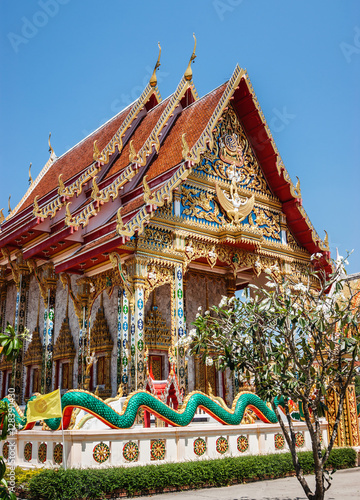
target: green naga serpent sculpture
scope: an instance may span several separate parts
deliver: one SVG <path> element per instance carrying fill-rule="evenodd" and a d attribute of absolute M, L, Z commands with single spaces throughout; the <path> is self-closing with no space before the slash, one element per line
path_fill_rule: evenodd
<path fill-rule="evenodd" d="M 186 426 L 190 424 L 194 417 L 197 408 L 201 408 L 222 424 L 233 425 L 239 425 L 243 419 L 246 408 L 251 409 L 264 423 L 277 423 L 276 413 L 263 401 L 256 395 L 252 393 L 239 393 L 235 399 L 231 409 L 213 397 L 197 391 L 190 393 L 185 399 L 180 410 L 176 411 L 147 391 L 138 391 L 129 395 L 125 401 L 121 413 L 117 412 L 108 404 L 94 394 L 81 390 L 70 390 L 61 397 L 64 430 L 69 427 L 73 409 L 80 408 L 96 417 L 110 427 L 115 429 L 130 428 L 134 423 L 140 407 L 144 409 L 173 426 Z M 23 415 L 18 405 L 10 405 L 15 416 L 15 422 L 18 430 L 28 430 L 33 428 L 34 423 L 26 423 L 27 404 Z M 57 430 L 61 428 L 61 418 L 52 418 L 43 420 L 51 430 Z M 277 406 L 281 407 L 283 402 L 282 398 L 274 402 Z M 2 400 L 10 402 L 7 397 Z M 30 400 L 35 399 L 34 395 Z"/>

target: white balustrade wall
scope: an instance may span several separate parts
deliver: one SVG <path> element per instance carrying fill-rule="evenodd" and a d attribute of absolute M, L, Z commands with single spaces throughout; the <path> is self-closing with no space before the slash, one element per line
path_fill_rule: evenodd
<path fill-rule="evenodd" d="M 278 453 L 289 450 L 286 443 L 281 447 L 284 441 L 280 425 L 259 423 L 231 426 L 208 423 L 191 425 L 183 428 L 163 427 L 144 428 L 136 426 L 130 429 L 116 430 L 74 430 L 64 431 L 67 467 L 98 467 L 136 465 L 155 463 L 188 461 L 219 458 L 224 457 Z M 62 431 L 52 431 L 32 430 L 18 432 L 13 438 L 16 444 L 16 465 L 26 468 L 39 467 L 59 467 L 59 449 L 61 454 L 61 446 L 56 447 L 57 455 L 54 451 L 55 446 L 62 443 Z M 298 436 L 299 450 L 311 450 L 310 436 L 304 423 L 293 423 Z M 324 420 L 321 425 L 322 441 L 325 446 L 327 443 L 327 424 Z M 3 442 L 1 446 L 5 455 L 7 445 Z M 151 456 L 152 445 L 154 458 Z M 126 447 L 129 442 L 134 444 Z M 101 443 L 100 447 L 93 449 Z M 134 456 L 136 460 L 130 461 Z"/>

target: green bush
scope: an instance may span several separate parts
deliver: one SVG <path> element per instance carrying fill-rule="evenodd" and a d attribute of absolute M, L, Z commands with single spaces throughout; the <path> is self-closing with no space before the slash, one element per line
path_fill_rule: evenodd
<path fill-rule="evenodd" d="M 251 480 L 263 479 L 267 477 L 281 477 L 294 472 L 290 454 L 285 453 L 271 455 L 249 456 L 192 462 L 174 463 L 133 467 L 112 467 L 105 469 L 73 469 L 43 470 L 32 477 L 29 486 L 30 498 L 35 500 L 54 500 L 99 499 L 104 498 L 106 494 L 111 494 L 114 498 L 124 491 L 129 496 L 150 494 L 154 492 L 161 492 L 167 489 L 179 490 L 189 488 L 193 489 L 211 486 L 219 487 Z M 350 448 L 341 448 L 332 450 L 326 466 L 330 469 L 354 467 L 356 462 L 356 452 Z M 300 452 L 299 456 L 301 465 L 305 473 L 312 473 L 314 464 L 311 452 Z"/>

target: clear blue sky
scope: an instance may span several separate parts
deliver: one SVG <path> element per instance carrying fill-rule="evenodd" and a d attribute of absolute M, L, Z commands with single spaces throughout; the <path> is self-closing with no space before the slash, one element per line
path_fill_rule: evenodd
<path fill-rule="evenodd" d="M 2 0 L 0 4 L 1 55 L 0 98 L 0 150 L 1 180 L 0 207 L 7 209 L 9 193 L 13 209 L 28 187 L 28 166 L 31 161 L 34 179 L 48 159 L 47 133 L 52 132 L 52 143 L 55 153 L 59 156 L 137 97 L 146 83 L 157 57 L 157 41 L 162 45 L 161 67 L 158 76 L 161 95 L 165 97 L 174 91 L 185 69 L 193 47 L 193 30 L 198 38 L 197 57 L 193 67 L 194 81 L 200 97 L 229 78 L 237 62 L 248 71 L 258 98 L 285 164 L 292 178 L 300 177 L 304 207 L 319 234 L 324 237 L 323 228 L 328 231 L 332 253 L 337 246 L 341 254 L 354 248 L 348 272 L 360 272 L 360 145 L 360 6 L 357 0 L 298 1 L 240 0 L 144 1 L 96 0 Z"/>

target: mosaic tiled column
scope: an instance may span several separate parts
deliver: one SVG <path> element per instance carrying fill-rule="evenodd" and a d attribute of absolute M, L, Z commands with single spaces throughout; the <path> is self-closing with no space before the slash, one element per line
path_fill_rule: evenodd
<path fill-rule="evenodd" d="M 1 305 L 0 312 L 1 316 L 0 325 L 1 333 L 5 330 L 6 325 L 5 323 L 6 309 L 7 287 L 6 289 L 5 278 L 3 284 L 2 279 L 2 274 L 5 276 L 6 267 L 4 266 L 0 266 L 0 294 Z M 4 372 L 0 371 L 0 388 L 2 387 L 3 377 L 3 373 Z M 1 267 L 3 268 L 2 270 Z"/>
<path fill-rule="evenodd" d="M 175 329 L 177 340 L 181 339 L 182 337 L 186 335 L 186 328 L 184 310 L 183 276 L 182 266 L 178 265 L 175 269 Z M 180 388 L 183 395 L 185 394 L 185 352 L 183 347 L 179 347 L 177 354 L 177 372 Z"/>
<path fill-rule="evenodd" d="M 127 393 L 128 388 L 129 376 L 128 372 L 129 366 L 128 356 L 129 314 L 129 304 L 124 290 L 119 289 L 118 296 L 118 356 L 117 379 L 118 385 L 122 384 Z"/>
<path fill-rule="evenodd" d="M 55 310 L 55 291 L 48 289 L 48 297 L 47 306 L 44 312 L 44 320 L 43 343 L 42 374 L 41 372 L 41 393 L 48 393 L 52 391 L 52 367 L 53 345 L 54 322 Z"/>
<path fill-rule="evenodd" d="M 80 325 L 81 325 L 79 333 L 78 359 L 78 388 L 83 388 L 84 383 L 85 367 L 85 360 L 86 352 L 85 347 L 87 327 L 86 314 L 86 307 L 82 307 L 82 316 Z"/>
<path fill-rule="evenodd" d="M 136 350 L 136 383 L 135 390 L 145 390 L 145 376 L 144 353 L 144 290 L 139 287 L 135 287 L 135 328 Z"/>
<path fill-rule="evenodd" d="M 129 367 L 130 373 L 130 392 L 135 391 L 136 383 L 136 339 L 135 334 L 136 330 L 135 323 L 135 310 L 131 307 L 130 318 L 130 369 Z"/>
<path fill-rule="evenodd" d="M 29 278 L 28 275 L 21 275 L 16 301 L 15 324 L 15 330 L 20 333 L 23 333 L 26 325 L 26 315 L 28 299 Z M 15 390 L 17 402 L 21 404 L 23 403 L 25 383 L 25 368 L 22 363 L 25 351 L 25 343 L 14 364 L 15 374 Z"/>

